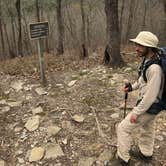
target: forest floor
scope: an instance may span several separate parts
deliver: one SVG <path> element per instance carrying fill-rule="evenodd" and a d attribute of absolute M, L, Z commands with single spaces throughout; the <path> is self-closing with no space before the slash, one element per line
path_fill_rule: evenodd
<path fill-rule="evenodd" d="M 41 86 L 37 66 L 38 63 L 37 56 L 31 57 L 18 58 L 11 60 L 2 61 L 0 64 L 0 121 L 0 165 L 13 166 L 100 166 L 111 165 L 111 160 L 115 157 L 116 149 L 116 134 L 115 127 L 117 123 L 123 119 L 124 94 L 121 90 L 124 84 L 124 78 L 132 82 L 137 78 L 137 73 L 138 63 L 132 55 L 124 56 L 127 66 L 122 68 L 114 69 L 102 65 L 102 56 L 99 52 L 91 54 L 89 58 L 81 61 L 78 56 L 71 56 L 65 55 L 61 57 L 51 55 L 47 55 L 45 59 L 47 84 L 46 88 Z M 166 165 L 166 143 L 166 114 L 163 112 L 157 116 L 156 134 L 153 160 L 149 163 L 145 163 L 135 158 L 131 158 L 134 162 L 133 166 L 162 166 Z M 127 111 L 131 110 L 135 103 L 138 92 L 132 92 L 129 96 L 127 103 Z M 137 141 L 138 132 L 134 132 L 133 136 Z"/>

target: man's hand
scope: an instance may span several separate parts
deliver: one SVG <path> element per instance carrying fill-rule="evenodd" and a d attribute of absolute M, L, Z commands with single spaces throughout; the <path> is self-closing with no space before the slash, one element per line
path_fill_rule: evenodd
<path fill-rule="evenodd" d="M 131 83 L 127 82 L 129 83 L 125 83 L 125 85 L 123 89 L 124 92 L 127 93 L 132 91 L 132 87 Z"/>
<path fill-rule="evenodd" d="M 137 123 L 138 117 L 139 116 L 133 113 L 132 114 L 130 118 L 130 122 L 133 123 Z"/>

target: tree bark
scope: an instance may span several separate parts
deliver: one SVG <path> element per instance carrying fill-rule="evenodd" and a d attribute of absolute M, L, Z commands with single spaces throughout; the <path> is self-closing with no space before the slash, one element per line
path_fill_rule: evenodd
<path fill-rule="evenodd" d="M 2 53 L 5 54 L 5 46 L 4 42 L 3 29 L 2 15 L 1 11 L 2 7 L 1 9 L 1 0 L 0 2 L 0 29 L 1 43 L 2 49 Z"/>
<path fill-rule="evenodd" d="M 88 56 L 88 52 L 86 40 L 86 33 L 85 22 L 85 18 L 84 5 L 83 0 L 80 0 L 81 13 L 82 21 L 82 39 L 81 40 L 82 44 L 81 45 L 82 49 L 81 53 L 83 58 L 87 57 Z"/>
<path fill-rule="evenodd" d="M 39 0 L 36 0 L 36 18 L 39 23 L 40 21 L 40 13 L 39 4 Z"/>
<path fill-rule="evenodd" d="M 165 36 L 164 34 L 166 40 L 166 31 L 165 33 L 166 27 L 166 0 L 163 0 L 164 8 L 165 17 L 164 24 L 164 28 Z"/>
<path fill-rule="evenodd" d="M 119 30 L 118 15 L 118 0 L 105 0 L 105 6 L 106 20 L 107 26 L 106 30 L 107 40 L 107 44 L 105 50 L 104 60 L 104 64 L 108 65 L 114 68 L 123 66 L 124 64 L 124 62 L 121 56 L 120 51 L 120 34 Z"/>
<path fill-rule="evenodd" d="M 18 38 L 18 52 L 19 56 L 23 56 L 23 51 L 22 47 L 23 49 L 22 42 L 22 32 L 21 17 L 21 1 L 19 0 L 17 0 L 15 4 L 16 6 L 17 13 L 18 17 L 18 27 L 19 31 Z"/>
<path fill-rule="evenodd" d="M 56 10 L 57 14 L 57 22 L 58 26 L 57 24 L 58 28 L 58 42 L 57 51 L 57 55 L 62 55 L 64 52 L 63 39 L 64 41 L 64 28 L 62 18 L 62 9 L 60 8 L 62 8 L 61 4 L 62 6 L 62 2 L 61 0 L 57 0 L 57 6 Z"/>

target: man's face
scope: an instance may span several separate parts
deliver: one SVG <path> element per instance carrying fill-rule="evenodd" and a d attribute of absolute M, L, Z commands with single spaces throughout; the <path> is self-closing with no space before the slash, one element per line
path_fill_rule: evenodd
<path fill-rule="evenodd" d="M 144 46 L 137 44 L 135 44 L 135 51 L 136 51 L 138 56 L 141 57 L 145 57 L 148 53 L 148 48 Z"/>

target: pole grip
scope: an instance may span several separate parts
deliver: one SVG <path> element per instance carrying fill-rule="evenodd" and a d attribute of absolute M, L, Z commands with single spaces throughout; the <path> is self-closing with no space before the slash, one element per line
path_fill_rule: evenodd
<path fill-rule="evenodd" d="M 125 100 L 129 99 L 128 98 L 128 93 L 125 93 Z"/>

